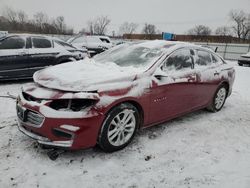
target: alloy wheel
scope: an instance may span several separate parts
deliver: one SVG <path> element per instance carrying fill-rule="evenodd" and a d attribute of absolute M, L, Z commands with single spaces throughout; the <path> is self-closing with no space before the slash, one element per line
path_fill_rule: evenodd
<path fill-rule="evenodd" d="M 224 87 L 221 87 L 218 91 L 215 98 L 215 107 L 217 110 L 221 108 L 223 105 L 226 98 L 227 91 L 226 90 Z"/>
<path fill-rule="evenodd" d="M 109 126 L 107 134 L 108 138 L 108 141 L 114 146 L 120 146 L 128 142 L 133 135 L 136 128 L 136 118 L 134 114 L 134 111 L 130 109 L 124 109 L 124 110 L 115 116 L 112 120 Z"/>

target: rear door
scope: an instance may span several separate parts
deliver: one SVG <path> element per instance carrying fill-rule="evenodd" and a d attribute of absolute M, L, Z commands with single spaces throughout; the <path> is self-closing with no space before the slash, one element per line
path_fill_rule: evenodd
<path fill-rule="evenodd" d="M 188 48 L 184 48 L 176 51 L 170 55 L 159 69 L 167 76 L 159 76 L 155 73 L 156 80 L 157 78 L 156 84 L 153 84 L 151 92 L 151 96 L 150 123 L 154 123 L 167 120 L 192 110 L 196 108 L 200 105 L 197 101 L 197 82 L 196 73 L 194 69 L 194 60 L 192 50 Z"/>
<path fill-rule="evenodd" d="M 53 41 L 44 37 L 31 37 L 31 46 L 33 46 L 29 49 L 30 61 L 30 70 L 32 75 L 35 71 L 36 71 L 41 69 L 47 66 L 55 64 L 56 58 L 59 53 L 59 51 L 56 47 L 55 49 L 54 46 Z"/>
<path fill-rule="evenodd" d="M 0 79 L 8 79 L 23 78 L 28 77 L 30 76 L 29 67 L 29 62 L 28 51 L 26 48 L 26 38 L 24 37 L 16 36 L 12 36 L 4 39 L 0 41 Z"/>
<path fill-rule="evenodd" d="M 197 83 L 199 86 L 198 94 L 197 98 L 201 104 L 205 105 L 212 99 L 215 92 L 218 86 L 218 85 L 221 81 L 221 68 L 220 68 L 223 63 L 221 59 L 216 55 L 206 50 L 202 49 L 196 49 L 196 54 L 195 69 L 197 73 Z"/>

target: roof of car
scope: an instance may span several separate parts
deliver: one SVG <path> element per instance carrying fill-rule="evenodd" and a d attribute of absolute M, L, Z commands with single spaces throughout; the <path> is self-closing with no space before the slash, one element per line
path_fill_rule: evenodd
<path fill-rule="evenodd" d="M 184 47 L 201 47 L 197 45 L 192 43 L 178 41 L 174 41 L 158 40 L 147 40 L 145 41 L 137 41 L 132 43 L 136 44 L 141 45 L 141 46 L 149 48 L 168 48 L 172 46 L 179 47 L 177 48 Z"/>
<path fill-rule="evenodd" d="M 42 37 L 50 39 L 53 39 L 53 37 L 44 35 L 34 34 L 9 34 L 7 35 L 3 38 L 15 36 L 24 37 Z"/>

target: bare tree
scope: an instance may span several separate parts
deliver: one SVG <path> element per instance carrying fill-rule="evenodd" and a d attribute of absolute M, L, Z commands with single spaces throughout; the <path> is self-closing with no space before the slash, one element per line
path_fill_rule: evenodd
<path fill-rule="evenodd" d="M 95 25 L 94 21 L 90 21 L 92 20 L 88 21 L 87 26 L 87 33 L 88 31 L 91 35 L 95 34 L 94 31 L 95 33 L 94 29 L 94 25 Z"/>
<path fill-rule="evenodd" d="M 21 10 L 17 12 L 17 18 L 19 23 L 22 24 L 23 24 L 28 21 L 28 15 L 23 11 Z"/>
<path fill-rule="evenodd" d="M 48 18 L 47 14 L 46 14 L 42 12 L 37 12 L 34 16 L 34 21 L 35 23 L 38 27 L 40 32 L 43 32 L 43 30 L 46 24 L 48 24 Z"/>
<path fill-rule="evenodd" d="M 93 35 L 94 34 L 99 35 L 103 35 L 107 32 L 107 28 L 111 21 L 107 16 L 100 16 L 93 20 L 89 20 L 87 23 L 87 32 Z"/>
<path fill-rule="evenodd" d="M 79 33 L 84 34 L 88 33 L 88 32 L 86 28 L 82 28 L 79 32 Z"/>
<path fill-rule="evenodd" d="M 55 19 L 49 19 L 49 18 L 45 13 L 41 12 L 36 13 L 33 18 L 33 19 L 29 20 L 28 16 L 24 11 L 20 10 L 17 11 L 11 8 L 7 7 L 4 10 L 3 14 L 0 18 L 0 30 L 6 30 L 10 32 L 31 32 L 36 33 L 57 34 L 73 34 L 73 30 L 72 28 L 68 28 L 65 22 L 64 17 L 60 16 Z M 55 21 L 50 21 L 50 20 L 54 20 Z"/>
<path fill-rule="evenodd" d="M 244 11 L 240 10 L 231 10 L 229 14 L 231 21 L 235 22 L 234 23 L 234 26 L 233 24 L 232 28 L 234 32 L 237 36 L 237 37 L 242 39 L 246 39 L 248 35 L 250 32 L 250 14 L 246 14 Z"/>
<path fill-rule="evenodd" d="M 127 34 L 131 34 L 135 33 L 136 30 L 138 26 L 138 24 L 131 22 L 132 23 L 125 22 L 119 27 L 119 31 L 120 35 Z"/>
<path fill-rule="evenodd" d="M 217 35 L 224 36 L 230 36 L 231 34 L 231 28 L 226 26 L 220 26 L 222 27 L 218 27 L 215 31 L 216 36 Z"/>
<path fill-rule="evenodd" d="M 98 17 L 95 22 L 94 26 L 94 30 L 95 34 L 102 35 L 104 35 L 105 34 L 107 30 L 107 26 L 110 24 L 111 20 L 106 16 L 100 16 L 102 17 Z"/>
<path fill-rule="evenodd" d="M 212 31 L 209 27 L 202 25 L 199 25 L 195 26 L 196 27 L 190 29 L 189 31 L 188 29 L 188 34 L 191 35 L 195 35 L 204 36 L 211 35 Z"/>
<path fill-rule="evenodd" d="M 142 33 L 145 34 L 149 35 L 156 34 L 156 30 L 157 30 L 155 25 L 151 24 L 148 24 L 146 22 L 143 28 Z"/>
<path fill-rule="evenodd" d="M 59 34 L 60 33 L 64 33 L 65 29 L 66 31 L 66 26 L 64 17 L 63 16 L 59 16 L 55 19 L 54 24 L 55 22 L 55 26 L 57 29 Z"/>
<path fill-rule="evenodd" d="M 17 15 L 16 11 L 9 7 L 5 7 L 3 15 L 10 23 L 16 23 L 17 21 Z"/>

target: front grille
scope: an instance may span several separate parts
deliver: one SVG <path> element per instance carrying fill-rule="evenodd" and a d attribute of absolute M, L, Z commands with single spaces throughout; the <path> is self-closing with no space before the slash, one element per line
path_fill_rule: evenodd
<path fill-rule="evenodd" d="M 18 105 L 16 106 L 17 114 L 18 118 L 22 120 L 23 122 L 24 118 L 25 114 L 24 115 L 25 110 L 20 106 Z"/>
<path fill-rule="evenodd" d="M 52 128 L 52 132 L 55 136 L 64 138 L 71 139 L 72 138 L 72 134 L 66 132 L 62 130 L 54 128 L 53 130 Z"/>
<path fill-rule="evenodd" d="M 27 113 L 25 120 L 25 122 L 29 123 L 36 126 L 37 127 L 39 127 L 42 123 L 44 120 L 44 116 L 41 115 L 35 112 L 31 111 L 28 110 Z"/>

